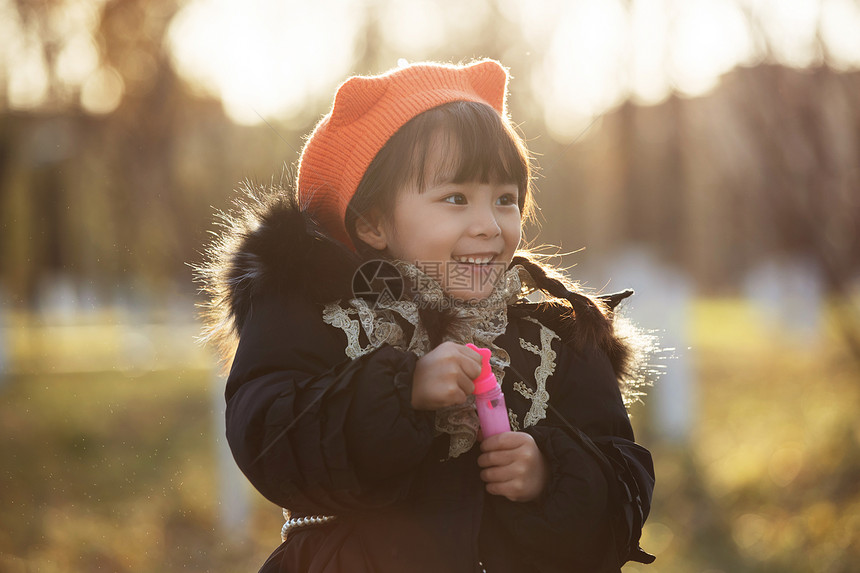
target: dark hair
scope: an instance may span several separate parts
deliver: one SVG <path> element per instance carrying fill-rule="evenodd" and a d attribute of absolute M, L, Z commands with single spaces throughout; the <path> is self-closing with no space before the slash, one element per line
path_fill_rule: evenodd
<path fill-rule="evenodd" d="M 355 231 L 356 220 L 373 208 L 379 209 L 383 216 L 391 216 L 398 190 L 408 183 L 416 183 L 422 192 L 437 173 L 428 173 L 426 161 L 436 145 L 442 147 L 442 164 L 438 170 L 449 175 L 454 183 L 474 182 L 513 183 L 518 187 L 518 202 L 522 218 L 529 218 L 532 212 L 531 181 L 532 171 L 530 158 L 524 142 L 509 121 L 488 105 L 475 102 L 451 102 L 421 113 L 403 125 L 377 154 L 364 174 L 348 207 L 345 217 L 345 226 L 359 254 L 366 258 L 378 257 L 379 253 L 361 241 Z"/>

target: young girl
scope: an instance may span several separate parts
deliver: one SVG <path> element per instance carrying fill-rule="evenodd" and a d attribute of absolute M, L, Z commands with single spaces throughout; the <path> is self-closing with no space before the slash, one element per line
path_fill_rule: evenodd
<path fill-rule="evenodd" d="M 652 561 L 637 545 L 655 481 L 650 454 L 635 443 L 621 393 L 629 362 L 628 343 L 613 332 L 612 307 L 628 293 L 596 300 L 579 292 L 558 273 L 518 247 L 531 200 L 529 156 L 506 114 L 507 71 L 496 61 L 486 60 L 466 65 L 414 64 L 378 76 L 350 78 L 338 88 L 332 109 L 309 135 L 300 160 L 296 188 L 249 189 L 245 204 L 210 251 L 203 278 L 211 297 L 208 336 L 221 343 L 232 366 L 227 384 L 227 437 L 239 467 L 262 494 L 285 509 L 284 542 L 261 568 L 266 572 L 617 572 L 627 560 Z M 481 373 L 481 357 L 467 343 L 492 350 L 492 368 L 504 392 L 512 431 L 483 437 L 475 410 L 472 381 Z"/>

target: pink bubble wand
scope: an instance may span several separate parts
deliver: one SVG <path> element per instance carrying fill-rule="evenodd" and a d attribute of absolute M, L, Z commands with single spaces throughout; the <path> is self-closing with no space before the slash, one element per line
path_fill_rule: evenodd
<path fill-rule="evenodd" d="M 474 379 L 476 406 L 484 439 L 500 433 L 511 431 L 504 395 L 490 366 L 491 350 L 484 348 L 480 348 L 470 343 L 465 345 L 480 354 L 482 366 L 480 375 Z"/>

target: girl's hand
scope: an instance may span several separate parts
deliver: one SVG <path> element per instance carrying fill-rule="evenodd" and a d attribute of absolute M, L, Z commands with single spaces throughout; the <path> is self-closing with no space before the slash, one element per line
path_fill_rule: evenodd
<path fill-rule="evenodd" d="M 473 380 L 481 373 L 481 358 L 480 354 L 465 346 L 448 341 L 441 344 L 418 360 L 413 378 L 411 402 L 413 408 L 420 410 L 435 410 L 464 403 L 468 395 L 474 392 Z"/>
<path fill-rule="evenodd" d="M 486 484 L 486 492 L 495 495 L 501 495 L 514 502 L 527 502 L 538 498 L 544 490 L 550 475 L 550 468 L 543 454 L 537 446 L 531 435 L 523 432 L 505 432 L 485 439 L 481 442 L 482 453 L 478 459 L 478 464 L 482 469 L 480 477 Z"/>

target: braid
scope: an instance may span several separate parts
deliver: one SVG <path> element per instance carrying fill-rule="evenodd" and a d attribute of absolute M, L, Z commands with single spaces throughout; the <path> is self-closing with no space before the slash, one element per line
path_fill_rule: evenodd
<path fill-rule="evenodd" d="M 596 347 L 606 352 L 618 374 L 623 374 L 629 351 L 625 343 L 616 337 L 611 319 L 612 313 L 599 301 L 595 300 L 581 292 L 552 267 L 538 261 L 533 253 L 523 253 L 514 257 L 512 263 L 522 265 L 529 273 L 535 281 L 535 286 L 556 298 L 567 301 L 570 306 L 547 303 L 542 305 L 550 326 L 568 343 L 577 351 L 581 351 Z"/>
<path fill-rule="evenodd" d="M 605 353 L 616 375 L 624 403 L 628 406 L 643 394 L 643 387 L 650 384 L 658 370 L 647 362 L 652 354 L 660 351 L 655 336 L 643 332 L 622 317 L 616 316 L 615 309 L 620 302 L 633 294 L 632 289 L 593 298 L 585 294 L 553 265 L 543 262 L 546 256 L 526 251 L 519 251 L 511 263 L 520 265 L 528 272 L 533 282 L 523 285 L 528 289 L 540 291 L 556 299 L 537 303 L 520 302 L 509 307 L 509 315 L 524 317 L 534 317 L 553 331 L 578 354 L 598 350 Z"/>

